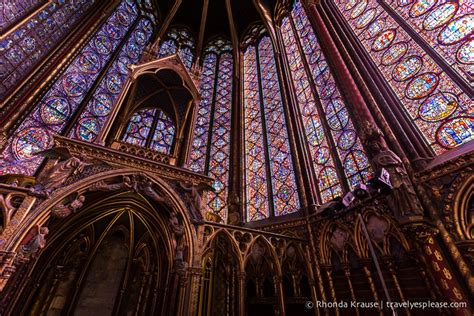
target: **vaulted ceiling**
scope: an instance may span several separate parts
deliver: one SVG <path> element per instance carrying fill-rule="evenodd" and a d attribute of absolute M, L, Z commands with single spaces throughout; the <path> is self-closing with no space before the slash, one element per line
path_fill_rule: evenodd
<path fill-rule="evenodd" d="M 211 38 L 218 35 L 223 35 L 231 40 L 233 31 L 239 41 L 250 24 L 262 21 L 262 10 L 266 10 L 271 14 L 275 8 L 277 0 L 153 0 L 160 13 L 162 20 L 160 27 L 166 27 L 179 24 L 188 26 L 194 33 L 197 41 L 201 40 L 203 45 Z M 167 31 L 163 29 L 159 31 L 162 37 Z"/>

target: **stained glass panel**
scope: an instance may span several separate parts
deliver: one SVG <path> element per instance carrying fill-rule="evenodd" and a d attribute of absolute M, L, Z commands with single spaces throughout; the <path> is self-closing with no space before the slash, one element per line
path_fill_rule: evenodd
<path fill-rule="evenodd" d="M 44 4 L 47 0 L 10 0 L 8 1 L 2 1 L 0 4 L 0 32 L 2 33 L 6 31 L 6 29 L 15 25 L 15 22 L 19 21 L 23 18 L 32 13 L 35 9 Z"/>
<path fill-rule="evenodd" d="M 371 23 L 363 27 L 358 27 L 357 19 L 352 16 L 351 10 L 346 8 L 349 4 L 349 0 L 335 0 L 338 8 L 361 43 L 399 99 L 407 113 L 435 153 L 439 154 L 474 139 L 473 121 L 474 117 L 474 103 L 459 87 L 407 33 L 397 23 L 376 0 L 369 0 L 364 12 L 375 9 L 376 13 Z M 456 3 L 457 13 L 453 15 L 454 9 L 444 1 L 418 0 L 407 3 L 388 2 L 431 45 L 459 72 L 469 73 L 462 63 L 469 62 L 468 51 L 473 32 L 472 18 L 465 14 L 467 10 L 473 11 L 468 2 Z"/>
<path fill-rule="evenodd" d="M 124 1 L 117 8 L 65 70 L 62 75 L 58 78 L 32 111 L 13 133 L 14 137 L 8 140 L 2 155 L 0 174 L 8 172 L 17 172 L 29 175 L 33 174 L 43 159 L 35 155 L 40 151 L 49 148 L 52 144 L 53 134 L 63 132 L 69 119 L 76 111 L 99 74 L 98 70 L 103 68 L 112 56 L 111 54 L 104 54 L 105 50 L 114 51 L 124 39 L 126 33 L 126 28 L 122 29 L 119 37 L 110 25 L 117 25 L 125 18 L 133 22 L 137 17 L 136 7 L 132 2 Z M 97 128 L 91 123 L 87 125 L 87 129 L 93 131 Z M 109 86 L 114 90 L 115 80 L 109 80 Z M 99 68 L 90 65 L 93 60 L 98 61 Z"/>
<path fill-rule="evenodd" d="M 323 113 L 328 124 L 333 141 L 336 146 L 336 151 L 342 164 L 345 175 L 349 183 L 351 190 L 356 185 L 367 181 L 370 170 L 369 163 L 346 107 L 323 53 L 302 5 L 298 0 L 294 6 L 292 13 L 298 36 L 299 36 L 303 50 L 314 81 L 316 90 L 319 95 Z M 399 67 L 399 71 L 397 74 L 399 80 L 406 80 L 415 74 L 421 66 L 415 62 L 422 62 L 414 56 Z"/>
<path fill-rule="evenodd" d="M 231 112 L 232 94 L 232 81 L 233 59 L 231 53 L 226 52 L 220 55 L 216 85 L 216 94 L 214 104 L 214 115 L 212 123 L 211 143 L 209 162 L 209 170 L 208 175 L 216 179 L 213 185 L 215 192 L 208 195 L 209 199 L 208 205 L 211 211 L 219 215 L 225 220 L 227 217 L 227 191 L 229 171 L 230 143 Z"/>
<path fill-rule="evenodd" d="M 209 136 L 209 130 L 211 119 L 211 114 L 213 99 L 217 62 L 217 55 L 210 53 L 205 56 L 203 66 L 200 85 L 201 99 L 198 109 L 190 160 L 188 164 L 188 167 L 195 172 L 202 173 L 206 172 L 205 168 Z"/>
<path fill-rule="evenodd" d="M 149 40 L 152 33 L 151 23 L 147 20 L 142 19 L 120 51 L 118 56 L 114 61 L 101 81 L 93 96 L 86 106 L 78 121 L 74 126 L 69 137 L 91 142 L 95 142 L 100 131 L 104 125 L 126 81 L 129 71 L 127 66 L 137 63 L 143 51 Z M 89 62 L 88 64 L 94 64 L 98 73 L 99 60 L 98 56 L 94 59 L 88 58 L 88 60 L 97 60 L 96 63 Z M 88 56 L 89 52 L 85 52 L 82 56 Z"/>
<path fill-rule="evenodd" d="M 262 93 L 266 131 L 268 146 L 268 154 L 270 163 L 273 203 L 275 216 L 283 215 L 295 212 L 299 209 L 299 202 L 296 182 L 294 173 L 292 157 L 281 95 L 278 75 L 276 67 L 272 45 L 269 37 L 264 37 L 260 42 L 258 48 L 259 57 Z"/>
<path fill-rule="evenodd" d="M 167 35 L 168 39 L 163 42 L 160 47 L 159 56 L 160 58 L 168 56 L 174 54 L 178 52 L 179 55 L 188 70 L 191 69 L 192 64 L 194 56 L 193 54 L 194 48 L 195 50 L 194 38 L 190 32 L 186 28 L 180 27 L 172 27 Z"/>
<path fill-rule="evenodd" d="M 68 2 L 56 0 L 44 7 L 19 27 L 0 39 L 0 99 L 4 99 L 8 94 L 28 73 L 32 71 L 45 56 L 52 49 L 59 43 L 61 39 L 71 31 L 76 24 L 89 8 L 93 5 L 95 1 L 82 1 Z M 11 15 L 19 14 L 23 11 L 16 12 L 12 12 L 13 6 L 23 9 L 18 0 L 12 3 L 2 1 L 5 11 L 1 10 L 7 18 Z M 21 1 L 27 7 L 36 5 L 40 1 Z M 3 22 L 8 23 L 8 20 L 0 19 L 3 28 Z"/>
<path fill-rule="evenodd" d="M 472 47 L 474 39 L 474 5 L 472 1 L 426 0 L 413 0 L 411 4 L 407 5 L 395 0 L 384 0 L 393 10 L 397 14 L 440 55 L 463 77 L 469 82 L 474 74 L 474 62 L 473 57 L 466 59 L 460 56 L 459 52 L 463 52 L 468 46 Z M 474 55 L 473 49 L 469 55 Z"/>
<path fill-rule="evenodd" d="M 156 110 L 156 108 L 151 109 L 143 109 L 133 114 L 130 120 L 125 133 L 123 137 L 124 142 L 138 146 L 144 147 L 149 136 L 152 126 Z"/>
<path fill-rule="evenodd" d="M 342 195 L 341 179 L 339 179 L 337 175 L 333 158 L 330 152 L 330 145 L 322 124 L 320 114 L 317 108 L 316 101 L 310 87 L 310 80 L 304 66 L 301 54 L 296 42 L 297 38 L 294 33 L 292 27 L 289 17 L 285 17 L 282 22 L 281 29 L 283 40 L 290 69 L 292 80 L 295 90 L 307 141 L 313 161 L 315 172 L 319 179 L 319 190 L 322 202 L 327 202 L 333 198 Z"/>
<path fill-rule="evenodd" d="M 156 118 L 156 125 L 152 140 L 151 139 L 150 149 L 166 154 L 170 154 L 175 134 L 175 125 L 172 119 L 164 112 L 160 110 Z"/>
<path fill-rule="evenodd" d="M 267 186 L 266 156 L 264 140 L 263 124 L 260 106 L 260 95 L 257 59 L 255 47 L 251 46 L 245 52 L 243 61 L 244 77 L 244 92 L 243 96 L 244 102 L 245 146 L 245 179 L 247 210 L 247 221 L 253 221 L 263 219 L 269 217 L 269 203 L 268 198 L 269 194 Z"/>

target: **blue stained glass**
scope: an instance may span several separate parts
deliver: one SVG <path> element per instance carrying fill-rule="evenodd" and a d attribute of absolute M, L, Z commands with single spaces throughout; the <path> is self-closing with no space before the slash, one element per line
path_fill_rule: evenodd
<path fill-rule="evenodd" d="M 46 149 L 52 144 L 52 135 L 63 131 L 69 118 L 74 114 L 99 73 L 91 73 L 91 66 L 87 64 L 92 60 L 92 52 L 100 59 L 100 67 L 104 66 L 111 57 L 111 54 L 102 55 L 106 50 L 111 52 L 117 48 L 123 38 L 118 39 L 108 36 L 106 30 L 109 25 L 116 25 L 118 17 L 117 11 L 127 7 L 131 19 L 137 19 L 136 8 L 123 1 L 85 46 L 82 51 L 70 64 L 28 116 L 21 123 L 14 133 L 15 137 L 8 141 L 2 154 L 3 159 L 0 164 L 0 174 L 11 170 L 10 166 L 17 167 L 21 165 L 21 169 L 28 175 L 33 174 L 43 158 L 33 155 L 39 151 Z M 90 135 L 96 131 L 94 120 L 88 120 L 86 129 L 81 130 L 82 135 Z M 83 53 L 90 54 L 89 57 L 84 57 Z M 85 66 L 86 71 L 80 69 Z"/>
<path fill-rule="evenodd" d="M 128 70 L 127 65 L 137 63 L 151 35 L 151 30 L 149 27 L 150 21 L 141 19 L 136 28 L 133 32 L 120 52 L 117 58 L 107 72 L 104 78 L 99 85 L 92 98 L 87 105 L 84 111 L 81 115 L 79 121 L 73 129 L 70 135 L 72 137 L 91 142 L 95 142 L 98 134 L 96 131 L 100 131 L 104 125 L 108 115 L 119 95 L 126 81 Z M 94 126 L 93 133 L 84 133 L 79 131 L 91 129 L 87 128 L 80 128 L 81 122 L 89 123 L 94 121 Z M 138 40 L 142 35 L 137 36 L 137 34 L 144 34 L 146 41 Z"/>

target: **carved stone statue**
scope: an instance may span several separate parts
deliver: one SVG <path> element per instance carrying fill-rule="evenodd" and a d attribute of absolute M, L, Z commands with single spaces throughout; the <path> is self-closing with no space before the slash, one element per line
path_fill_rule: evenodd
<path fill-rule="evenodd" d="M 55 206 L 51 212 L 54 217 L 60 218 L 64 218 L 72 214 L 77 212 L 77 210 L 81 208 L 83 205 L 85 201 L 85 197 L 84 195 L 80 195 L 73 200 L 73 201 L 68 204 L 63 204 L 62 202 Z"/>
<path fill-rule="evenodd" d="M 336 227 L 332 234 L 330 239 L 329 241 L 331 245 L 336 251 L 340 251 L 343 250 L 349 238 L 349 234 L 344 230 L 339 227 Z"/>
<path fill-rule="evenodd" d="M 171 212 L 170 214 L 169 225 L 172 232 L 174 236 L 173 236 L 175 239 L 180 238 L 183 236 L 184 232 L 184 227 L 183 225 L 179 223 L 179 221 L 175 212 Z"/>
<path fill-rule="evenodd" d="M 192 213 L 197 217 L 201 217 L 202 199 L 202 192 L 206 189 L 212 189 L 206 185 L 201 184 L 195 185 L 192 183 L 187 181 L 184 183 L 178 182 L 179 187 L 184 191 L 184 199 L 188 204 Z"/>
<path fill-rule="evenodd" d="M 41 249 L 45 247 L 46 243 L 46 241 L 45 236 L 49 233 L 49 229 L 46 227 L 41 227 L 40 225 L 36 225 L 38 226 L 31 232 L 32 236 L 30 240 L 24 245 L 20 246 L 20 253 L 22 257 L 26 259 L 29 258 L 35 254 Z"/>
<path fill-rule="evenodd" d="M 152 182 L 148 179 L 144 179 L 141 183 L 140 188 L 142 193 L 146 196 L 157 202 L 167 204 L 167 200 L 165 196 L 163 196 L 156 192 L 153 188 L 153 182 Z"/>
<path fill-rule="evenodd" d="M 84 153 L 77 157 L 73 156 L 67 148 L 59 147 L 43 151 L 37 154 L 48 158 L 59 159 L 59 162 L 50 169 L 48 173 L 38 179 L 38 183 L 30 189 L 32 195 L 45 198 L 50 195 L 52 191 L 58 188 L 70 177 L 83 172 L 85 167 L 92 164 L 87 162 L 87 157 Z"/>
<path fill-rule="evenodd" d="M 241 222 L 241 218 L 239 210 L 240 202 L 240 200 L 238 196 L 235 192 L 231 192 L 229 195 L 228 202 L 228 220 L 227 220 L 229 225 L 239 225 Z"/>
<path fill-rule="evenodd" d="M 370 148 L 375 154 L 372 160 L 374 166 L 378 169 L 385 168 L 390 175 L 390 180 L 393 187 L 391 193 L 388 198 L 389 200 L 390 208 L 394 211 L 396 216 L 400 217 L 414 215 L 422 215 L 423 213 L 422 208 L 401 159 L 392 151 L 386 148 L 378 141 L 369 143 Z"/>
<path fill-rule="evenodd" d="M 92 185 L 89 189 L 89 191 L 114 191 L 123 190 L 138 191 L 138 186 L 135 177 L 125 176 L 123 176 L 122 181 L 123 182 L 109 184 L 104 181 L 100 181 Z"/>

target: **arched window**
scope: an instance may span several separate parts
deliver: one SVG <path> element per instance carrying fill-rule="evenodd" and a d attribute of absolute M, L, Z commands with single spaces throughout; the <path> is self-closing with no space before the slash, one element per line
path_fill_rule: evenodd
<path fill-rule="evenodd" d="M 208 44 L 205 50 L 203 62 L 203 69 L 200 80 L 201 101 L 198 107 L 196 124 L 190 159 L 188 166 L 193 171 L 206 174 L 216 179 L 213 186 L 216 192 L 209 194 L 208 209 L 218 215 L 225 220 L 227 213 L 226 201 L 227 201 L 229 173 L 230 139 L 232 92 L 232 76 L 233 66 L 232 47 L 229 41 L 218 38 Z"/>
<path fill-rule="evenodd" d="M 244 107 L 245 169 L 245 184 L 247 221 L 252 221 L 270 217 L 271 215 L 278 216 L 294 212 L 299 209 L 299 201 L 293 166 L 292 155 L 289 143 L 286 121 L 280 89 L 280 81 L 276 67 L 272 45 L 270 38 L 265 35 L 257 44 L 248 46 L 244 52 L 243 65 L 244 89 L 243 93 Z"/>
<path fill-rule="evenodd" d="M 127 143 L 151 149 L 169 155 L 171 151 L 175 134 L 175 125 L 173 121 L 165 112 L 158 108 L 149 108 L 147 109 L 142 109 L 134 113 L 130 119 L 124 134 L 122 140 Z"/>
<path fill-rule="evenodd" d="M 23 22 L 17 27 L 2 36 L 0 44 L 0 58 L 1 62 L 0 79 L 0 101 L 8 96 L 10 91 L 30 72 L 35 68 L 38 64 L 60 41 L 63 37 L 69 33 L 85 13 L 96 1 L 84 1 L 66 2 L 56 0 L 44 7 L 30 18 Z M 4 1 L 0 8 L 1 14 L 0 23 L 1 27 L 0 30 L 3 35 L 9 24 L 23 17 L 38 5 L 40 1 Z"/>
<path fill-rule="evenodd" d="M 352 122 L 348 109 L 331 72 L 301 3 L 297 1 L 290 15 L 283 18 L 281 25 L 281 32 L 290 69 L 291 77 L 304 127 L 307 142 L 313 161 L 315 173 L 318 179 L 318 187 L 321 200 L 325 202 L 341 194 L 347 189 L 351 189 L 361 182 L 367 181 L 370 168 L 368 160 Z"/>
<path fill-rule="evenodd" d="M 438 154 L 474 139 L 474 107 L 471 99 L 415 41 L 376 0 L 335 0 L 336 6 L 380 72 L 399 100 L 411 121 L 419 130 L 434 152 Z M 472 16 L 466 15 L 455 19 L 451 16 L 455 7 L 462 12 L 468 4 L 459 6 L 458 2 L 451 7 L 442 1 L 436 6 L 437 10 L 433 11 L 437 1 L 414 1 L 399 1 L 397 5 L 410 7 L 408 20 L 417 30 L 424 22 L 423 31 L 418 31 L 426 41 L 456 69 L 461 72 L 465 72 L 464 62 L 471 63 L 468 51 L 472 48 L 472 39 L 473 29 Z M 426 16 L 421 23 L 421 16 Z M 406 12 L 400 8 L 398 12 Z"/>
<path fill-rule="evenodd" d="M 5 146 L 0 163 L 0 174 L 13 173 L 32 175 L 43 159 L 35 153 L 48 149 L 53 143 L 53 135 L 64 133 L 65 129 L 70 123 L 71 118 L 77 112 L 95 81 L 110 63 L 114 52 L 118 49 L 125 51 L 133 56 L 140 55 L 152 32 L 151 24 L 148 20 L 140 19 L 134 2 L 127 0 L 121 3 L 87 43 L 81 51 L 72 61 L 14 132 Z M 102 99 L 98 94 L 89 102 L 85 113 L 92 113 L 98 117 L 105 118 L 122 86 L 125 77 L 122 75 L 125 70 L 119 59 L 115 59 L 107 74 L 100 83 L 98 91 L 105 88 L 108 94 L 104 94 Z M 84 121 L 82 116 L 77 123 L 84 127 L 78 130 L 91 131 L 96 134 L 100 130 L 100 126 L 95 125 L 98 121 Z M 138 45 L 136 33 L 140 30 L 143 34 L 143 40 Z M 127 37 L 128 31 L 133 28 L 132 36 Z M 77 134 L 80 139 L 88 139 Z M 109 75 L 111 71 L 115 71 L 114 75 Z"/>
<path fill-rule="evenodd" d="M 188 70 L 191 69 L 192 63 L 194 58 L 195 42 L 191 32 L 187 28 L 181 27 L 172 27 L 169 31 L 167 35 L 167 39 L 161 44 L 159 53 L 158 57 L 162 58 L 168 56 L 172 54 L 178 53 L 185 65 Z"/>

